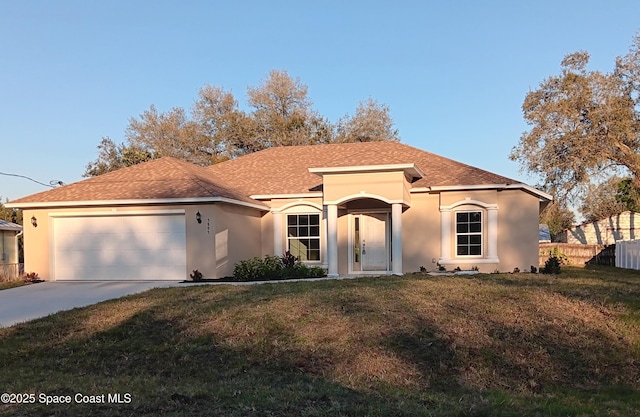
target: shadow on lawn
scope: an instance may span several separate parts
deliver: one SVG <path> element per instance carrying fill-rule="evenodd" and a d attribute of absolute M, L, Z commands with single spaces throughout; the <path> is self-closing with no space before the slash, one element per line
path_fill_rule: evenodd
<path fill-rule="evenodd" d="M 551 298 L 527 296 L 498 299 L 495 305 L 472 299 L 474 281 L 450 280 L 416 281 L 396 278 L 246 287 L 206 287 L 183 289 L 162 289 L 24 324 L 0 333 L 0 363 L 8 364 L 0 375 L 0 385 L 13 392 L 41 391 L 51 395 L 131 393 L 130 404 L 97 404 L 0 406 L 0 414 L 30 416 L 220 415 L 385 416 L 416 416 L 432 414 L 444 416 L 519 415 L 512 402 L 493 402 L 488 396 L 493 389 L 507 392 L 510 398 L 539 399 L 542 410 L 558 388 L 599 392 L 619 385 L 638 401 L 639 356 L 629 350 L 628 342 L 598 325 L 581 319 L 579 310 L 563 316 L 564 307 L 577 307 L 569 301 L 544 310 Z M 490 299 L 505 289 L 490 282 L 488 288 L 477 288 L 477 293 Z M 100 327 L 100 317 L 119 317 L 112 325 Z M 87 329 L 94 322 L 97 330 Z"/>

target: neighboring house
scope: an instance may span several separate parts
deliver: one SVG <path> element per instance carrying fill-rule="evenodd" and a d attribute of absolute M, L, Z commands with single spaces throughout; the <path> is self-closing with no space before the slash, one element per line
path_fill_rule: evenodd
<path fill-rule="evenodd" d="M 621 240 L 632 240 L 640 238 L 640 213 L 630 211 L 626 211 L 616 215 L 593 222 L 586 223 L 564 230 L 559 237 L 560 242 L 576 244 L 602 244 L 609 245 Z"/>
<path fill-rule="evenodd" d="M 551 241 L 551 237 L 549 227 L 547 224 L 540 224 L 539 227 L 539 233 L 538 235 L 539 243 L 550 243 Z"/>
<path fill-rule="evenodd" d="M 22 230 L 22 226 L 0 219 L 0 278 L 6 277 L 11 278 L 15 278 L 18 270 L 17 265 L 19 261 L 18 246 L 18 236 Z"/>
<path fill-rule="evenodd" d="M 482 271 L 528 270 L 531 265 L 538 265 L 538 219 L 540 210 L 552 197 L 520 182 L 399 143 L 379 142 L 271 148 L 204 168 L 168 156 L 13 201 L 6 206 L 24 208 L 24 218 L 34 221 L 25 228 L 25 268 L 51 280 L 184 279 L 195 268 L 208 278 L 231 276 L 235 262 L 257 256 L 280 255 L 289 250 L 303 262 L 327 268 L 329 276 L 398 273 L 437 269 L 436 262 L 450 269 L 478 267 Z"/>

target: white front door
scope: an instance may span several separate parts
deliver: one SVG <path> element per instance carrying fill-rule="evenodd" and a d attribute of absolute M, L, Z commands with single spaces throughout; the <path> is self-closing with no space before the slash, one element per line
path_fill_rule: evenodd
<path fill-rule="evenodd" d="M 376 271 L 383 272 L 388 271 L 389 267 L 388 221 L 388 213 L 366 213 L 354 215 L 353 222 L 354 228 L 352 236 L 354 250 L 352 268 L 354 272 L 363 271 Z"/>

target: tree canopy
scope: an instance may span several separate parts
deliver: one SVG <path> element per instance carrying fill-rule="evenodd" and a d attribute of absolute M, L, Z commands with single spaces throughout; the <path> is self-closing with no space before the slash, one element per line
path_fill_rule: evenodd
<path fill-rule="evenodd" d="M 566 205 L 561 202 L 555 201 L 547 205 L 540 215 L 540 223 L 548 225 L 552 241 L 556 241 L 556 236 L 564 230 L 571 227 L 575 222 L 575 215 Z"/>
<path fill-rule="evenodd" d="M 21 225 L 23 224 L 23 213 L 21 209 L 15 209 L 6 207 L 2 202 L 2 198 L 0 196 L 0 220 L 4 220 L 13 223 Z M 5 198 L 5 202 L 9 201 Z"/>
<path fill-rule="evenodd" d="M 340 142 L 399 141 L 398 131 L 394 129 L 389 107 L 369 98 L 358 105 L 353 116 L 346 115 L 334 124 L 314 110 L 308 94 L 308 87 L 284 71 L 273 71 L 256 87 L 248 87 L 247 92 L 248 111 L 240 110 L 238 102 L 232 93 L 222 88 L 208 85 L 199 90 L 197 98 L 190 112 L 177 106 L 162 114 L 153 105 L 137 117 L 132 117 L 125 131 L 125 143 L 118 144 L 109 138 L 103 138 L 98 146 L 98 158 L 87 165 L 84 176 L 93 176 L 163 156 L 171 156 L 204 166 L 275 146 L 306 145 Z"/>
<path fill-rule="evenodd" d="M 561 74 L 549 77 L 540 84 L 539 88 L 528 93 L 522 106 L 524 117 L 531 128 L 521 136 L 520 141 L 510 154 L 511 159 L 520 162 L 522 169 L 541 176 L 544 188 L 555 190 L 558 196 L 565 197 L 582 193 L 587 185 L 597 179 L 601 180 L 616 174 L 630 175 L 636 183 L 640 180 L 640 34 L 637 34 L 627 55 L 616 58 L 614 71 L 608 73 L 587 70 L 589 54 L 583 51 L 566 55 L 561 64 Z"/>

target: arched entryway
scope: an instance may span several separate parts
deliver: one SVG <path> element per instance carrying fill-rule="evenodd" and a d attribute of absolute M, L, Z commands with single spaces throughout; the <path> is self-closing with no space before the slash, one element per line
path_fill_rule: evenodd
<path fill-rule="evenodd" d="M 344 203 L 348 218 L 348 249 L 347 258 L 349 274 L 388 273 L 392 270 L 392 261 L 391 204 L 378 198 L 369 197 L 354 199 Z"/>

